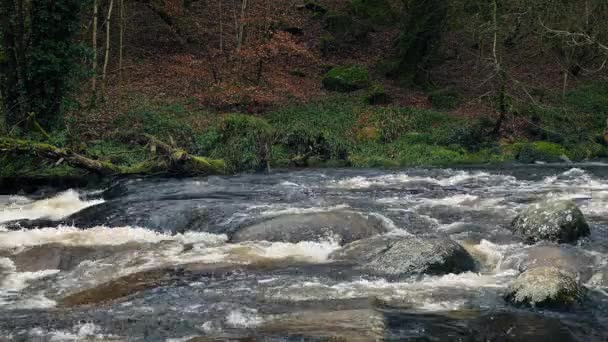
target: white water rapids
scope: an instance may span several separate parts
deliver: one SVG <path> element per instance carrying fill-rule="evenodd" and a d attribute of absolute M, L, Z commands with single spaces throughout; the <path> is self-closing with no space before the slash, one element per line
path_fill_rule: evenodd
<path fill-rule="evenodd" d="M 129 340 L 130 333 L 138 340 L 186 341 L 193 336 L 226 334 L 232 331 L 255 330 L 279 319 L 291 308 L 307 308 L 313 305 L 368 298 L 419 313 L 432 313 L 471 310 L 508 309 L 502 298 L 503 292 L 519 273 L 517 269 L 505 268 L 505 258 L 527 247 L 504 229 L 517 213 L 534 200 L 550 197 L 574 199 L 592 225 L 592 236 L 578 248 L 593 261 L 592 272 L 596 273 L 608 264 L 608 173 L 597 175 L 580 167 L 562 170 L 530 169 L 523 173 L 504 173 L 497 170 L 410 170 L 399 172 L 365 171 L 311 171 L 262 176 L 242 176 L 201 180 L 178 180 L 149 184 L 144 180 L 127 184 L 141 190 L 141 194 L 127 192 L 123 217 L 125 224 L 140 213 L 135 209 L 147 204 L 146 195 L 154 204 L 139 225 L 100 224 L 86 229 L 63 221 L 59 226 L 17 230 L 8 223 L 20 220 L 62 220 L 85 209 L 116 201 L 116 198 L 103 199 L 78 189 L 61 192 L 50 198 L 35 200 L 22 196 L 0 196 L 0 312 L 0 335 L 12 340 L 70 341 L 91 340 Z M 230 243 L 230 234 L 239 227 L 278 216 L 336 211 L 344 208 L 380 218 L 389 234 L 407 236 L 423 232 L 448 233 L 481 263 L 480 271 L 422 277 L 393 281 L 361 275 L 338 277 L 331 271 L 314 273 L 332 263 L 330 255 L 341 247 L 331 236 L 320 241 L 305 241 L 297 243 L 254 241 Z M 106 306 L 71 310 L 68 316 L 54 323 L 51 317 L 62 310 L 60 303 L 66 297 L 130 275 L 161 269 L 220 264 L 224 267 L 255 265 L 297 265 L 297 271 L 274 271 L 273 267 L 230 273 L 226 279 L 182 279 L 179 284 L 128 296 Z M 205 225 L 214 229 L 174 231 L 148 226 L 147 222 L 162 224 L 171 212 L 165 205 L 196 200 L 196 207 L 208 210 Z M 151 335 L 151 327 L 143 323 L 133 328 L 121 328 L 111 316 L 144 320 L 162 316 L 168 322 L 184 321 L 184 328 Z M 593 318 L 607 323 L 606 302 Z M 592 291 L 605 291 L 604 284 L 589 282 L 586 286 Z M 10 311 L 23 318 L 9 323 Z M 27 330 L 26 317 L 33 317 Z"/>

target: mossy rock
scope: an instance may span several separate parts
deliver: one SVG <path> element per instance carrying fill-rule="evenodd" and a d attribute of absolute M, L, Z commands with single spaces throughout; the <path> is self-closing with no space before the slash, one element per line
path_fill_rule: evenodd
<path fill-rule="evenodd" d="M 538 142 L 529 143 L 522 145 L 517 155 L 517 160 L 522 163 L 547 162 L 551 163 L 569 161 L 566 155 L 566 150 L 561 145 L 543 141 L 536 141 Z"/>
<path fill-rule="evenodd" d="M 583 299 L 584 291 L 574 274 L 564 271 L 556 267 L 536 267 L 522 273 L 510 287 L 507 296 L 507 300 L 518 305 L 529 305 L 537 307 L 567 307 Z"/>
<path fill-rule="evenodd" d="M 387 0 L 351 0 L 350 4 L 350 8 L 353 14 L 358 17 L 364 19 L 369 19 L 373 23 L 377 25 L 386 25 L 394 22 L 397 17 L 395 12 Z"/>
<path fill-rule="evenodd" d="M 531 205 L 515 218 L 511 226 L 511 228 L 514 232 L 523 236 L 527 242 L 534 243 L 540 241 L 549 241 L 561 243 L 574 243 L 580 238 L 590 234 L 590 229 L 582 212 L 573 201 L 567 200 L 545 200 Z"/>
<path fill-rule="evenodd" d="M 366 88 L 370 86 L 371 80 L 368 70 L 365 67 L 357 65 L 353 65 L 349 66 L 338 66 L 329 71 L 323 78 L 323 85 L 327 90 L 342 92 L 348 92 Z"/>
<path fill-rule="evenodd" d="M 390 102 L 390 98 L 385 89 L 382 85 L 375 84 L 369 88 L 365 95 L 365 102 L 371 105 L 377 105 L 386 104 Z"/>

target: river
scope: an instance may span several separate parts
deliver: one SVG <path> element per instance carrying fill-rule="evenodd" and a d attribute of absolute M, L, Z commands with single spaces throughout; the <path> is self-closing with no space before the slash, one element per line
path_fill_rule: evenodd
<path fill-rule="evenodd" d="M 294 171 L 205 178 L 120 180 L 107 189 L 49 190 L 28 195 L 0 196 L 0 341 L 214 341 L 229 340 L 284 341 L 372 341 L 376 340 L 449 341 L 608 341 L 608 168 L 603 164 L 513 166 L 500 168 L 373 170 L 334 169 Z M 469 250 L 479 264 L 476 270 L 462 273 L 437 275 L 424 274 L 396 280 L 372 276 L 359 269 L 332 261 L 331 254 L 340 248 L 340 242 L 330 235 L 300 242 L 232 241 L 232 235 L 246 227 L 275 218 L 338 211 L 356 212 L 380 221 L 388 235 L 446 234 Z M 529 204 L 545 197 L 574 199 L 591 225 L 591 235 L 572 247 L 586 259 L 580 265 L 588 274 L 586 299 L 569 310 L 545 310 L 513 306 L 504 300 L 505 291 L 519 273 L 515 256 L 529 247 L 507 229 L 514 217 Z"/>

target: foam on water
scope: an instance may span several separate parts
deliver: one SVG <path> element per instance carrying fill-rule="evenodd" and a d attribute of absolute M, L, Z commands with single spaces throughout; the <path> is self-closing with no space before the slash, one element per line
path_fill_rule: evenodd
<path fill-rule="evenodd" d="M 470 182 L 484 182 L 493 181 L 501 183 L 510 183 L 517 180 L 511 176 L 498 175 L 482 172 L 455 171 L 457 172 L 449 172 L 449 176 L 428 177 L 414 176 L 403 173 L 394 174 L 371 177 L 358 176 L 330 182 L 329 186 L 334 188 L 357 189 L 366 189 L 372 187 L 377 187 L 406 185 L 410 183 L 428 183 L 446 187 L 447 186 L 452 186 Z"/>
<path fill-rule="evenodd" d="M 434 305 L 457 305 L 450 309 L 457 309 L 463 301 L 463 295 L 466 300 L 476 297 L 479 290 L 488 289 L 505 289 L 518 273 L 512 270 L 493 274 L 480 274 L 472 272 L 439 276 L 426 276 L 419 280 L 392 282 L 382 279 L 373 280 L 365 279 L 334 284 L 315 279 L 308 281 L 272 288 L 263 294 L 271 298 L 269 299 L 296 301 L 353 299 L 357 298 L 379 298 L 391 301 L 395 300 L 406 302 L 410 307 L 423 310 L 428 309 Z M 449 299 L 443 300 L 436 296 L 443 291 Z M 455 288 L 459 289 L 460 295 L 452 293 Z"/>
<path fill-rule="evenodd" d="M 246 308 L 240 308 L 242 309 L 232 311 L 227 315 L 226 319 L 226 323 L 230 326 L 234 328 L 253 328 L 262 325 L 263 321 L 262 317 L 258 315 L 258 311 L 256 309 Z"/>
<path fill-rule="evenodd" d="M 340 205 L 331 206 L 325 207 L 307 207 L 303 208 L 295 207 L 281 206 L 281 208 L 277 208 L 277 207 L 261 212 L 261 216 L 268 217 L 273 217 L 285 215 L 303 214 L 318 213 L 329 212 L 333 211 L 347 209 L 351 206 L 344 204 Z"/>
<path fill-rule="evenodd" d="M 226 242 L 228 238 L 225 234 L 214 234 L 199 232 L 187 232 L 182 234 L 170 235 L 160 233 L 143 228 L 133 227 L 109 228 L 100 226 L 84 230 L 74 227 L 62 226 L 57 228 L 47 228 L 27 230 L 0 232 L 0 249 L 6 249 L 42 245 L 54 243 L 72 246 L 97 246 L 120 245 L 130 243 L 157 243 L 163 241 L 176 241 L 184 244 L 191 243 L 202 243 L 213 245 Z"/>
<path fill-rule="evenodd" d="M 91 206 L 98 204 L 103 203 L 103 200 L 82 200 L 77 192 L 73 190 L 68 190 L 57 195 L 51 198 L 35 201 L 30 201 L 23 198 L 18 198 L 18 200 L 13 200 L 0 211 L 0 223 L 3 223 L 16 220 L 27 219 L 33 220 L 38 219 L 45 219 L 58 220 Z"/>
<path fill-rule="evenodd" d="M 24 295 L 21 292 L 29 286 L 31 282 L 57 274 L 60 270 L 46 270 L 34 272 L 16 272 L 16 268 L 13 262 L 7 258 L 0 258 L 0 308 L 9 309 L 18 309 L 45 308 L 54 307 L 56 303 L 40 294 Z"/>

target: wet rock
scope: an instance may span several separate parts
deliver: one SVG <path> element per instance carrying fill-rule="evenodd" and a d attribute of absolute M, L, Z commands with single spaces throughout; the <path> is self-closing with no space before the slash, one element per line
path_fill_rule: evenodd
<path fill-rule="evenodd" d="M 290 215 L 280 216 L 258 224 L 239 230 L 232 238 L 232 242 L 255 241 L 286 242 L 295 243 L 303 241 L 317 241 L 329 239 L 335 239 L 342 244 L 347 243 L 383 233 L 386 229 L 380 219 L 372 216 L 367 217 L 355 212 L 345 211 L 334 211 L 321 213 Z"/>
<path fill-rule="evenodd" d="M 174 267 L 164 267 L 141 271 L 118 277 L 98 285 L 72 293 L 57 300 L 59 307 L 73 307 L 85 305 L 103 304 L 115 301 L 143 291 L 163 286 L 182 284 L 188 280 L 193 278 L 198 279 L 205 277 L 221 278 L 231 274 L 240 269 L 241 265 L 234 265 L 222 263 L 212 264 L 193 264 L 186 264 Z"/>
<path fill-rule="evenodd" d="M 354 262 L 368 274 L 392 278 L 420 274 L 436 274 L 459 273 L 475 269 L 475 261 L 465 249 L 454 241 L 446 237 L 432 236 L 378 236 L 354 242 L 333 253 L 330 257 L 335 260 Z"/>
<path fill-rule="evenodd" d="M 577 279 L 583 282 L 587 281 L 591 276 L 591 268 L 594 263 L 593 258 L 582 250 L 573 246 L 565 245 L 542 245 L 538 246 L 532 246 L 505 256 L 504 260 L 500 263 L 500 268 L 504 270 L 513 269 L 523 272 L 530 269 L 538 267 L 554 267 L 559 269 L 576 275 Z"/>
<path fill-rule="evenodd" d="M 169 271 L 165 269 L 159 269 L 157 270 L 145 271 L 127 275 L 100 285 L 93 288 L 81 291 L 67 296 L 58 301 L 58 307 L 71 307 L 83 305 L 100 304 L 109 302 L 147 289 L 156 287 L 161 285 L 163 280 L 167 280 L 170 275 Z"/>
<path fill-rule="evenodd" d="M 261 333 L 271 335 L 301 337 L 297 340 L 350 341 L 379 341 L 383 339 L 385 332 L 384 316 L 380 313 L 374 310 L 363 309 L 358 310 L 328 311 L 330 312 L 318 311 L 303 312 L 293 314 L 279 315 L 275 316 L 268 320 L 258 329 Z"/>
<path fill-rule="evenodd" d="M 573 201 L 567 200 L 546 200 L 531 205 L 526 209 L 512 222 L 511 229 L 516 233 L 521 235 L 530 243 L 546 240 L 561 243 L 567 243 L 574 242 L 581 237 L 589 235 L 590 232 L 589 227 L 582 213 Z"/>
<path fill-rule="evenodd" d="M 604 267 L 596 271 L 590 279 L 589 281 L 589 285 L 591 286 L 604 288 L 608 288 L 608 266 L 604 266 Z"/>
<path fill-rule="evenodd" d="M 574 274 L 559 269 L 555 267 L 535 267 L 521 274 L 509 288 L 507 295 L 507 300 L 515 304 L 522 305 L 530 305 L 538 307 L 567 307 L 582 299 L 584 290 Z"/>
<path fill-rule="evenodd" d="M 11 257 L 15 264 L 18 272 L 34 272 L 44 270 L 56 270 L 67 271 L 71 270 L 86 260 L 95 260 L 105 258 L 120 252 L 137 248 L 137 246 L 128 244 L 120 246 L 70 246 L 59 244 L 47 244 L 43 245 L 30 247 L 12 256 Z"/>

